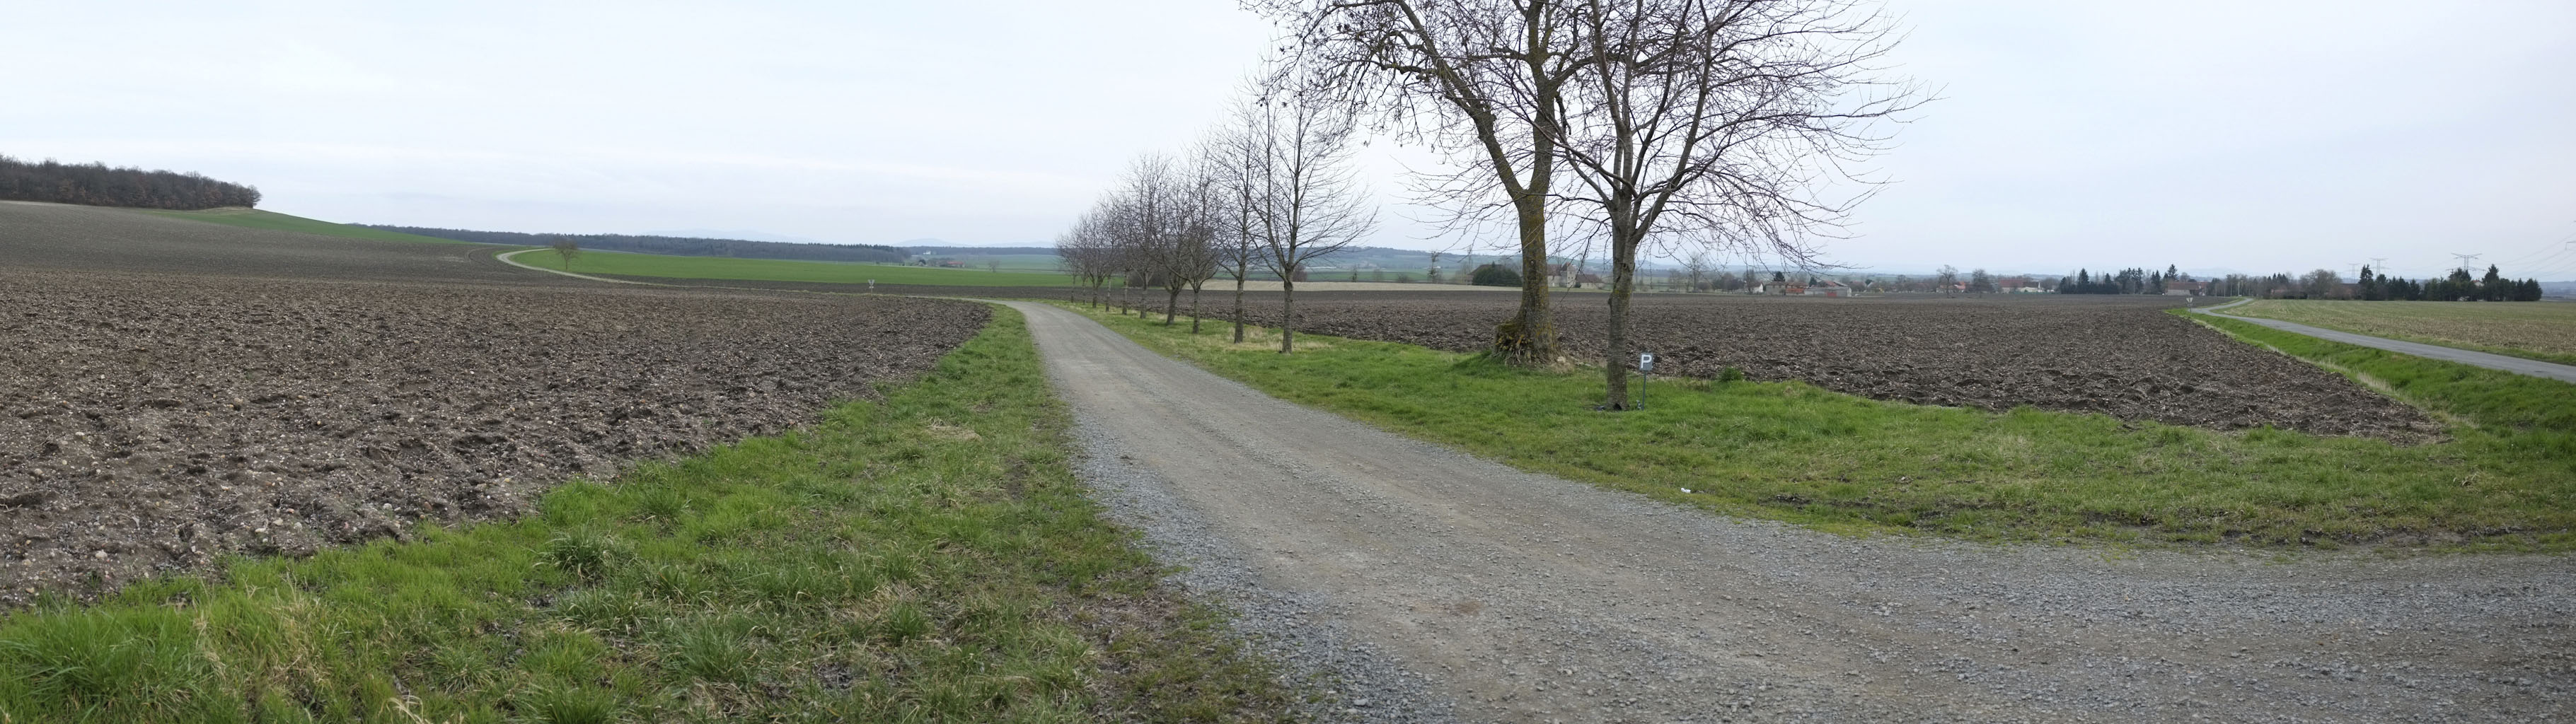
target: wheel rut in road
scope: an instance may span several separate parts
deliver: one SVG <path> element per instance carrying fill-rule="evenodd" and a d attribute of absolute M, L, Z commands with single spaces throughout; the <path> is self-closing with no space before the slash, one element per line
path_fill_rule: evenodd
<path fill-rule="evenodd" d="M 1082 420 L 1093 482 L 1115 514 L 1141 528 L 1156 549 L 1186 565 L 1240 566 L 1253 585 L 1317 604 L 1287 616 L 1289 632 L 1311 627 L 1354 639 L 1430 682 L 1423 701 L 1370 701 L 1371 681 L 1350 682 L 1324 718 L 1375 721 L 2172 721 L 2202 716 L 2221 721 L 2517 721 L 2568 717 L 2576 692 L 2575 566 L 2567 556 L 2389 556 L 2313 553 L 2285 562 L 2273 554 L 2137 552 L 2058 546 L 1995 546 L 1930 539 L 1841 537 L 1772 522 L 1728 518 L 1512 468 L 1279 400 L 1144 349 L 1077 313 L 1041 303 L 1005 302 L 1025 314 L 1054 382 Z M 1172 502 L 1148 513 L 1119 508 L 1138 494 Z M 1282 616 L 1238 600 L 1245 617 Z"/>

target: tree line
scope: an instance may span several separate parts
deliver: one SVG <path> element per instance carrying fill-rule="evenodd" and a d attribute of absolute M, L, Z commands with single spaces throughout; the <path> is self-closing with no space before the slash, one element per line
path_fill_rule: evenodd
<path fill-rule="evenodd" d="M 193 172 L 184 173 L 128 167 L 111 167 L 102 163 L 66 164 L 50 159 L 35 164 L 0 155 L 0 199 L 88 205 L 176 210 L 197 210 L 226 207 L 254 207 L 262 197 L 255 187 L 216 180 Z"/>
<path fill-rule="evenodd" d="M 2368 266 L 2361 269 L 2358 282 L 2348 296 L 2367 301 L 2398 300 L 2427 301 L 2541 301 L 2543 291 L 2538 279 L 2511 280 L 2503 277 L 2498 266 L 2490 265 L 2483 277 L 2473 279 L 2466 269 L 2455 269 L 2449 276 L 2415 281 L 2400 277 L 2375 275 Z"/>
<path fill-rule="evenodd" d="M 1200 332 L 1199 297 L 1205 283 L 1221 275 L 1234 281 L 1233 341 L 1244 341 L 1245 284 L 1255 273 L 1268 272 L 1283 284 L 1280 352 L 1293 352 L 1295 285 L 1317 259 L 1349 246 L 1375 226 L 1375 215 L 1349 161 L 1358 137 L 1354 114 L 1298 90 L 1312 81 L 1299 66 L 1274 60 L 1249 78 L 1225 121 L 1204 133 L 1180 158 L 1150 152 L 1135 159 L 1120 182 L 1058 238 L 1058 253 L 1067 271 L 1090 289 L 1094 308 L 1115 304 L 1123 312 L 1146 313 L 1131 297 L 1145 287 L 1164 291 L 1165 325 L 1174 324 L 1182 291 L 1191 292 L 1192 333 Z"/>
<path fill-rule="evenodd" d="M 1065 234 L 1066 265 L 1078 276 L 1101 281 L 1119 274 L 1167 290 L 1167 319 L 1179 294 L 1220 271 L 1237 276 L 1258 263 L 1280 272 L 1287 289 L 1314 254 L 1346 244 L 1369 226 L 1344 158 L 1360 118 L 1385 137 L 1446 155 L 1454 172 L 1416 177 L 1419 195 L 1450 211 L 1450 230 L 1508 227 L 1518 256 L 1519 302 L 1513 316 L 1495 328 L 1490 353 L 1507 364 L 1548 367 L 1564 363 L 1549 301 L 1552 234 L 1608 243 L 1611 316 L 1604 350 L 1606 409 L 1626 409 L 1633 359 L 1627 317 L 1640 249 L 1711 249 L 1813 265 L 1815 237 L 1833 235 L 1866 193 L 1827 195 L 1871 186 L 1838 184 L 1893 139 L 1885 125 L 1929 98 L 1915 84 L 1884 74 L 1897 39 L 1893 18 L 1866 0 L 1637 0 L 1617 4 L 1570 0 L 1246 0 L 1283 29 L 1285 54 L 1246 97 L 1258 131 L 1238 150 L 1193 152 L 1188 161 L 1139 162 L 1119 189 Z M 1173 261 L 1125 260 L 1123 249 L 1152 249 Z M 1209 251 L 1159 249 L 1209 240 Z M 1246 142 L 1228 133 L 1215 147 Z M 1155 184 L 1180 190 L 1170 200 Z"/>
<path fill-rule="evenodd" d="M 365 227 L 431 237 L 481 243 L 544 247 L 552 247 L 560 240 L 570 239 L 581 249 L 686 256 L 849 262 L 902 263 L 910 256 L 904 249 L 875 245 L 846 245 L 638 235 L 595 234 L 577 235 L 487 231 L 381 225 L 360 225 Z"/>
<path fill-rule="evenodd" d="M 2181 273 L 2174 264 L 2162 272 L 2152 272 L 2142 268 L 2130 268 L 2098 276 L 2090 274 L 2089 269 L 2083 269 L 2058 281 L 2055 292 L 2063 294 L 2143 294 L 2162 295 L 2177 282 L 2189 283 L 2194 281 L 2190 275 Z"/>

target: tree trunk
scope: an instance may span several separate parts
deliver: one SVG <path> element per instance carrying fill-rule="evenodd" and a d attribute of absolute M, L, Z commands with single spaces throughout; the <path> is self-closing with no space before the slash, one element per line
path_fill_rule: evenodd
<path fill-rule="evenodd" d="M 1546 251 L 1543 197 L 1527 195 L 1515 200 L 1521 241 L 1523 275 L 1521 297 L 1516 315 L 1497 328 L 1493 352 L 1509 365 L 1527 367 L 1541 367 L 1553 364 L 1557 355 L 1558 341 L 1549 310 L 1549 290 L 1546 285 Z"/>
<path fill-rule="evenodd" d="M 1629 361 L 1632 357 L 1627 332 L 1627 324 L 1636 268 L 1635 257 L 1640 235 L 1633 230 L 1613 228 L 1612 286 L 1608 302 L 1610 307 L 1605 370 L 1607 398 L 1605 410 L 1631 410 L 1627 385 Z"/>
<path fill-rule="evenodd" d="M 1182 290 L 1178 287 L 1168 287 L 1166 318 L 1163 324 L 1168 327 L 1175 323 L 1177 308 L 1177 302 Z"/>
<path fill-rule="evenodd" d="M 1515 207 L 1522 257 L 1522 295 L 1516 316 L 1498 329 L 1494 350 L 1506 364 L 1524 367 L 1546 367 L 1557 363 L 1559 339 L 1549 310 L 1545 205 L 1550 200 L 1557 135 L 1561 130 L 1559 125 L 1558 86 L 1548 79 L 1549 47 L 1541 38 L 1545 3 L 1529 3 L 1523 7 L 1529 21 L 1525 25 L 1527 54 L 1520 58 L 1539 85 L 1533 89 L 1539 101 L 1532 110 L 1528 183 L 1511 200 Z"/>
<path fill-rule="evenodd" d="M 1237 275 L 1235 289 L 1234 304 L 1233 343 L 1240 344 L 1245 340 L 1244 308 L 1245 277 Z"/>
<path fill-rule="evenodd" d="M 1191 334 L 1195 335 L 1200 333 L 1201 323 L 1200 303 L 1201 299 L 1201 288 L 1195 285 L 1191 288 L 1193 321 Z"/>
<path fill-rule="evenodd" d="M 1293 274 L 1283 276 L 1282 281 L 1283 298 L 1282 309 L 1282 324 L 1280 354 L 1288 354 L 1292 351 L 1294 319 L 1293 314 Z"/>

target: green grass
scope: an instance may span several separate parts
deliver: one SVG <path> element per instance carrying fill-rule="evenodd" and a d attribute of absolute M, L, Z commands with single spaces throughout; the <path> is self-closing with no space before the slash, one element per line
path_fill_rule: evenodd
<path fill-rule="evenodd" d="M 257 229 L 306 233 L 370 240 L 449 244 L 470 244 L 462 241 L 401 233 L 305 218 L 262 210 L 238 208 L 224 208 L 198 211 L 136 210 L 147 214 Z"/>
<path fill-rule="evenodd" d="M 514 256 L 514 260 L 534 266 L 583 273 L 646 277 L 865 284 L 871 279 L 886 285 L 984 286 L 1011 287 L 1075 286 L 1073 278 L 1057 273 L 1021 272 L 807 261 L 676 256 L 612 252 L 582 251 L 570 262 L 569 269 L 557 255 L 541 250 Z"/>
<path fill-rule="evenodd" d="M 2553 302 L 2500 303 L 2302 300 L 2259 300 L 2223 313 L 2275 319 L 2336 330 L 2474 350 L 2565 364 L 2576 364 L 2576 304 Z"/>
<path fill-rule="evenodd" d="M 2444 441 L 2413 445 L 2262 429 L 2234 433 L 2027 409 L 1999 413 L 1874 401 L 1793 382 L 1720 382 L 1659 378 L 1646 394 L 1648 409 L 1623 414 L 1591 411 L 1602 395 L 1597 371 L 1543 372 L 1505 368 L 1480 357 L 1417 347 L 1301 334 L 1298 354 L 1281 356 L 1267 335 L 1242 346 L 1227 344 L 1222 321 L 1201 335 L 1129 317 L 1091 314 L 1135 341 L 1280 397 L 1532 470 L 1725 513 L 1774 518 L 1844 533 L 1912 532 L 1997 541 L 2084 541 L 2183 546 L 2222 543 L 2280 549 L 2354 545 L 2554 551 L 2576 548 L 2576 386 L 2442 363 L 2355 353 L 2345 362 L 2393 385 L 2408 399 L 2469 421 Z"/>
<path fill-rule="evenodd" d="M 1051 395 L 1020 317 L 1003 309 L 989 328 L 916 383 L 886 389 L 884 402 L 840 405 L 812 430 L 746 441 L 673 464 L 647 464 L 609 484 L 575 482 L 551 492 L 525 520 L 414 531 L 415 540 L 329 550 L 304 560 L 234 559 L 211 576 L 141 581 L 92 606 L 55 601 L 0 617 L 0 722 L 631 722 L 710 721 L 1024 722 L 1278 720 L 1287 703 L 1271 672 L 1225 642 L 1215 613 L 1183 603 L 1155 583 L 1160 571 L 1088 503 L 1068 467 L 1067 414 Z"/>

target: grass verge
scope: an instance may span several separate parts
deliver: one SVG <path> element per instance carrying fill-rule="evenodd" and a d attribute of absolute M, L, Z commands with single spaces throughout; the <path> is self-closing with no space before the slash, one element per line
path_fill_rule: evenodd
<path fill-rule="evenodd" d="M 2286 548 L 2356 545 L 2555 551 L 2576 548 L 2576 426 L 2563 425 L 2576 385 L 2491 377 L 2476 368 L 2424 369 L 2397 388 L 2410 398 L 2474 421 L 2440 443 L 2414 445 L 2261 429 L 2233 433 L 2024 408 L 2002 413 L 1874 401 L 1797 383 L 1658 379 L 1646 394 L 1647 410 L 1623 413 L 1596 412 L 1600 381 L 1596 372 L 1551 373 L 1508 369 L 1479 357 L 1403 345 L 1301 334 L 1299 353 L 1282 356 L 1267 333 L 1244 345 L 1228 344 L 1225 323 L 1211 319 L 1206 335 L 1129 317 L 1082 310 L 1141 344 L 1280 397 L 1533 470 L 1722 512 L 1778 519 L 1841 532 L 1920 532 L 1982 540 L 2050 540 L 2193 545 L 2227 543 Z"/>
<path fill-rule="evenodd" d="M 177 577 L 140 582 L 93 606 L 58 601 L 0 617 L 0 721 L 228 722 L 519 722 L 722 721 L 1021 722 L 1278 720 L 1287 700 L 1268 670 L 1223 640 L 1218 614 L 1188 605 L 1157 585 L 1158 569 L 1097 515 L 1068 468 L 1067 416 L 1050 392 L 1019 314 L 998 309 L 991 325 L 917 382 L 886 388 L 884 401 L 840 405 L 810 430 L 734 444 L 675 464 L 646 464 L 608 485 L 579 481 L 554 490 L 526 520 L 418 530 L 414 542 L 386 541 L 297 560 L 237 559 L 207 578 Z"/>
<path fill-rule="evenodd" d="M 2228 309 L 2224 313 L 2281 320 L 2335 330 L 2565 364 L 2576 365 L 2576 304 L 2544 302 L 2508 303 L 2314 300 L 2257 300 L 2245 306 Z"/>
<path fill-rule="evenodd" d="M 881 285 L 911 285 L 1005 287 L 1074 287 L 1075 279 L 1059 273 L 1002 271 L 809 261 L 678 256 L 595 251 L 581 251 L 567 268 L 560 256 L 542 252 L 521 255 L 513 259 L 535 266 L 581 273 L 649 277 L 866 284 L 872 279 Z"/>
<path fill-rule="evenodd" d="M 262 210 L 241 208 L 222 208 L 196 211 L 136 210 L 147 214 L 258 229 L 307 233 L 370 240 L 446 244 L 471 244 L 462 241 L 415 235 L 323 221 Z"/>

